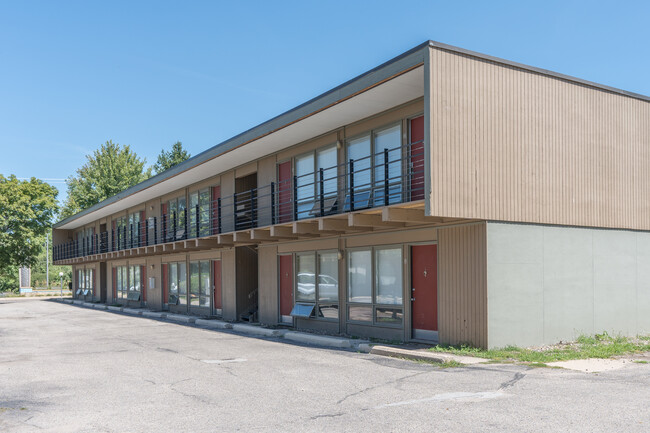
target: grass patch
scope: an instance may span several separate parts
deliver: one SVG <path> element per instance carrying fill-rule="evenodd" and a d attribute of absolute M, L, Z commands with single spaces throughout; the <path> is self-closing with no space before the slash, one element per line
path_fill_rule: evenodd
<path fill-rule="evenodd" d="M 641 364 L 647 364 L 650 362 L 643 360 L 634 360 L 633 362 Z"/>
<path fill-rule="evenodd" d="M 512 346 L 496 349 L 486 350 L 464 345 L 457 346 L 441 345 L 431 348 L 432 352 L 442 352 L 465 356 L 472 356 L 484 358 L 497 362 L 522 362 L 532 364 L 544 364 L 549 362 L 593 358 L 610 358 L 614 356 L 646 352 L 650 352 L 650 336 L 645 336 L 634 338 L 630 338 L 618 336 L 614 337 L 605 333 L 592 336 L 580 336 L 575 342 L 555 345 L 538 348 L 523 348 Z"/>
<path fill-rule="evenodd" d="M 439 368 L 445 369 L 448 368 L 455 368 L 462 367 L 465 365 L 455 360 L 450 360 L 442 363 L 438 364 Z"/>

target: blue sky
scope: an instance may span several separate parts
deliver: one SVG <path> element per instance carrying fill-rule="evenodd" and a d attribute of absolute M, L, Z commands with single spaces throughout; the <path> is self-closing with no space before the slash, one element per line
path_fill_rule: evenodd
<path fill-rule="evenodd" d="M 129 2 L 0 1 L 0 174 L 49 179 L 65 179 L 85 162 L 85 156 L 108 140 L 129 145 L 152 165 L 160 151 L 180 139 L 193 155 L 299 104 L 429 39 L 641 93 L 650 96 L 650 25 L 650 2 L 508 1 L 356 1 L 163 2 Z M 63 183 L 53 183 L 63 191 Z"/>

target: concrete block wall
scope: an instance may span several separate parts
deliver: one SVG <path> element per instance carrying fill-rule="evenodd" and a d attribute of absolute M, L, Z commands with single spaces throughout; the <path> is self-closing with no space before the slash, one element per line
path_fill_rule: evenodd
<path fill-rule="evenodd" d="M 489 222 L 487 228 L 488 296 L 488 347 L 502 347 L 508 345 L 529 346 L 573 340 L 581 334 L 591 335 L 603 332 L 631 336 L 650 333 L 650 232 L 517 224 Z"/>

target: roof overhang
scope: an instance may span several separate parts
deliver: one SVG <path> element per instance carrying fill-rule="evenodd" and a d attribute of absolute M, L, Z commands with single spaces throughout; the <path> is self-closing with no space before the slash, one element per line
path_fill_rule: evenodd
<path fill-rule="evenodd" d="M 56 229 L 76 229 L 97 220 L 221 173 L 284 149 L 290 144 L 296 144 L 390 109 L 423 96 L 425 85 L 424 68 L 423 63 L 426 57 L 429 44 L 428 42 L 360 76 L 281 115 L 224 142 L 170 169 L 132 187 L 54 225 Z"/>

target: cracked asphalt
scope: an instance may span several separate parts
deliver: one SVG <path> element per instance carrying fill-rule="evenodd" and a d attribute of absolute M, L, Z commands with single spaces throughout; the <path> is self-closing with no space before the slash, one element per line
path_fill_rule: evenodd
<path fill-rule="evenodd" d="M 246 337 L 227 331 L 217 331 L 72 306 L 36 299 L 0 299 L 0 432 L 273 432 L 337 431 L 552 432 L 650 432 L 650 364 L 634 364 L 606 373 L 584 373 L 567 370 L 491 364 L 449 369 L 380 356 L 297 345 L 278 340 Z"/>

